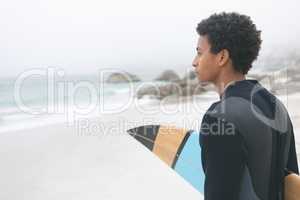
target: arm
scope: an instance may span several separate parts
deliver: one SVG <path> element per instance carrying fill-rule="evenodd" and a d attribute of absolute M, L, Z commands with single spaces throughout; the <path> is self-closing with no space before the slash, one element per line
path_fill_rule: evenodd
<path fill-rule="evenodd" d="M 292 132 L 290 144 L 289 157 L 288 156 L 287 170 L 297 174 L 299 174 L 298 164 L 297 161 L 297 157 L 295 145 L 295 141 L 293 129 L 292 127 Z"/>
<path fill-rule="evenodd" d="M 245 152 L 243 146 L 243 141 L 241 136 L 237 130 L 231 128 L 231 132 L 230 133 L 228 123 L 224 122 L 225 129 L 219 127 L 223 126 L 220 121 L 216 118 L 205 116 L 201 126 L 201 130 L 200 141 L 202 149 L 202 161 L 205 174 L 205 200 L 219 200 L 226 199 L 235 200 L 239 198 L 240 185 L 242 177 L 242 174 L 244 167 Z M 218 130 L 218 125 L 220 130 Z"/>

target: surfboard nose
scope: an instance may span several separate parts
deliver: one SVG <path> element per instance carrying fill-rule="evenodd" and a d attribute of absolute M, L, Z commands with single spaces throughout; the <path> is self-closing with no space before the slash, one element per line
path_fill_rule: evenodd
<path fill-rule="evenodd" d="M 127 130 L 127 134 L 128 133 L 138 141 L 148 148 L 148 149 L 152 151 L 153 149 L 156 137 L 159 131 L 160 125 L 145 125 L 147 126 L 142 126 Z"/>
<path fill-rule="evenodd" d="M 190 135 L 190 132 L 185 129 L 175 127 L 171 126 L 157 125 L 145 125 L 147 126 L 142 126 L 131 129 L 127 131 L 133 137 L 151 151 L 155 154 L 162 160 L 171 167 L 174 168 L 179 155 L 182 149 Z"/>

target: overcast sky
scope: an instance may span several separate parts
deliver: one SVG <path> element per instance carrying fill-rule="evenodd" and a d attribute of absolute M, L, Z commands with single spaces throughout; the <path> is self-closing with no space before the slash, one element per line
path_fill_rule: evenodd
<path fill-rule="evenodd" d="M 236 11 L 250 16 L 262 31 L 263 43 L 263 49 L 267 49 L 272 44 L 281 49 L 280 45 L 293 46 L 300 44 L 296 39 L 300 34 L 300 26 L 297 20 L 300 20 L 299 3 L 295 0 L 274 1 L 256 0 L 247 1 L 235 0 L 219 1 L 211 0 L 205 1 L 195 0 L 176 1 L 172 0 L 51 0 L 8 0 L 0 5 L 0 76 L 14 75 L 30 68 L 53 66 L 65 69 L 67 73 L 85 73 L 94 72 L 101 67 L 116 67 L 129 70 L 140 69 L 145 73 L 154 69 L 173 68 L 190 68 L 195 51 L 196 42 L 198 37 L 195 28 L 198 22 L 213 13 L 223 11 Z"/>

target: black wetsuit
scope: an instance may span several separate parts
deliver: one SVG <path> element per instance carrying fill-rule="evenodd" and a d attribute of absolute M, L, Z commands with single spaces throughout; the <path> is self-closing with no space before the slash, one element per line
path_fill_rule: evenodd
<path fill-rule="evenodd" d="M 205 200 L 283 200 L 283 180 L 286 170 L 292 171 L 298 174 L 298 167 L 295 149 L 295 143 L 292 123 L 286 110 L 282 103 L 255 80 L 242 80 L 228 86 L 218 102 L 212 104 L 204 116 L 202 122 L 200 132 L 200 143 L 202 150 L 202 163 L 205 176 Z"/>

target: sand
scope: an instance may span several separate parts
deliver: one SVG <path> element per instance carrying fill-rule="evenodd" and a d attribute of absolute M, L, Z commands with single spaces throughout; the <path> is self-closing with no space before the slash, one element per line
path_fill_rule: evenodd
<path fill-rule="evenodd" d="M 218 95 L 211 93 L 195 97 L 193 100 L 175 101 L 171 100 L 162 105 L 158 102 L 143 106 L 138 109 L 132 105 L 121 113 L 109 114 L 104 114 L 100 116 L 81 120 L 71 126 L 65 123 L 61 123 L 47 126 L 15 131 L 10 131 L 0 134 L 0 155 L 1 159 L 0 168 L 0 199 L 13 200 L 45 200 L 50 199 L 63 200 L 67 199 L 78 200 L 99 199 L 103 200 L 136 199 L 198 199 L 203 199 L 203 196 L 166 165 L 126 134 L 125 130 L 139 125 L 150 124 L 158 124 L 162 123 L 190 129 L 198 129 L 203 115 L 211 103 L 218 100 Z M 297 106 L 300 99 L 300 92 L 284 97 L 294 125 L 298 151 L 300 150 L 300 111 Z"/>

